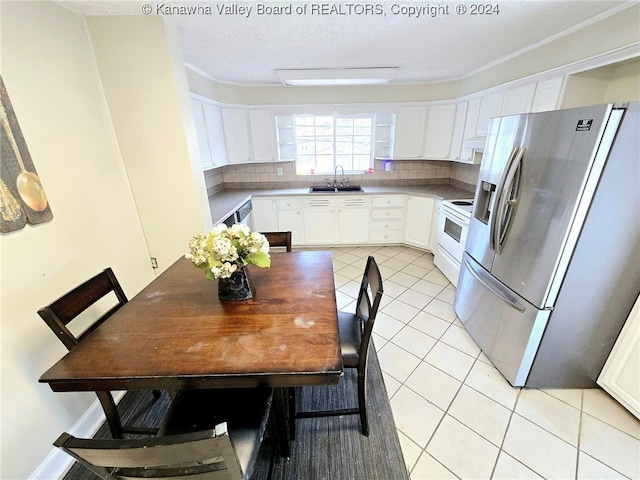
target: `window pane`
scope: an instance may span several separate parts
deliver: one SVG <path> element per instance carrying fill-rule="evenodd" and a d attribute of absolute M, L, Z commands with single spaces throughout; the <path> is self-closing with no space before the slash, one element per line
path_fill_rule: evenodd
<path fill-rule="evenodd" d="M 334 172 L 333 158 L 334 159 L 333 155 L 318 155 L 316 163 L 317 166 L 316 171 L 319 172 Z"/>
<path fill-rule="evenodd" d="M 367 170 L 371 165 L 371 155 L 373 115 L 369 116 L 327 116 L 302 115 L 296 117 L 295 123 L 297 162 L 297 172 L 310 172 L 313 168 L 314 174 L 333 174 L 336 165 L 341 165 L 346 172 Z"/>
<path fill-rule="evenodd" d="M 312 126 L 298 126 L 300 125 L 296 126 L 296 135 L 299 137 L 306 136 L 311 137 L 315 135 L 315 128 Z"/>
<path fill-rule="evenodd" d="M 353 152 L 353 147 L 354 147 L 353 143 L 349 142 L 341 141 L 337 141 L 336 144 L 336 153 L 339 154 L 345 154 L 349 153 L 349 154 Z"/>
<path fill-rule="evenodd" d="M 299 156 L 304 155 L 314 154 L 316 150 L 315 149 L 315 141 L 311 140 L 312 141 L 303 141 L 299 140 L 297 145 L 298 153 Z"/>
<path fill-rule="evenodd" d="M 316 153 L 319 155 L 323 154 L 324 155 L 329 155 L 333 153 L 333 143 L 332 141 L 322 140 L 318 140 L 316 143 Z"/>

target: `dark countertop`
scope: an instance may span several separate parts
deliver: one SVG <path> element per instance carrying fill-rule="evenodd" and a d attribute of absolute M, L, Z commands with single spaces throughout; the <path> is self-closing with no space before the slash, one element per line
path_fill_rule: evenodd
<path fill-rule="evenodd" d="M 310 195 L 308 186 L 303 188 L 257 189 L 227 189 L 209 196 L 209 203 L 213 225 L 221 222 L 237 210 L 237 208 L 252 197 L 280 196 Z M 363 186 L 364 192 L 329 193 L 328 195 L 336 196 L 353 195 L 365 195 L 404 194 L 427 195 L 438 197 L 442 199 L 466 199 L 473 198 L 473 193 L 447 184 L 441 185 L 430 185 L 418 186 L 414 185 L 398 186 Z M 316 193 L 312 195 L 323 195 Z"/>

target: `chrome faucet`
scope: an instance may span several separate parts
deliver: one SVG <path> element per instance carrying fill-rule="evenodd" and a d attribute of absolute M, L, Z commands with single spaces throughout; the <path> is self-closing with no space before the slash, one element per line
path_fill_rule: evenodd
<path fill-rule="evenodd" d="M 334 170 L 334 187 L 337 187 L 337 170 L 339 167 L 342 171 L 342 175 L 341 179 L 340 186 L 344 186 L 344 170 L 342 166 L 337 164 Z"/>

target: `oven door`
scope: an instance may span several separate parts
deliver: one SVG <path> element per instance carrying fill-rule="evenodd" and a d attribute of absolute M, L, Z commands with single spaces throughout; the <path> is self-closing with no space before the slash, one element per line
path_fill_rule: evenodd
<path fill-rule="evenodd" d="M 446 208 L 446 206 L 442 205 L 440 211 L 438 226 L 438 244 L 460 263 L 461 263 L 469 225 L 469 220 L 462 217 Z"/>

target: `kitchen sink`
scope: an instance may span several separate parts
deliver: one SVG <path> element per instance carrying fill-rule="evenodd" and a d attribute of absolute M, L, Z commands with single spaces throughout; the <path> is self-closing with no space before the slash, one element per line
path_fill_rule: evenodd
<path fill-rule="evenodd" d="M 348 192 L 362 192 L 364 191 L 361 186 L 340 186 L 336 187 L 330 186 L 311 186 L 309 190 L 310 193 L 325 193 Z"/>

